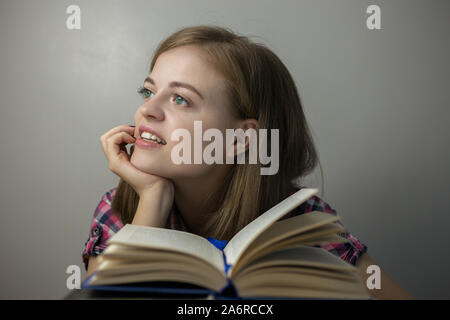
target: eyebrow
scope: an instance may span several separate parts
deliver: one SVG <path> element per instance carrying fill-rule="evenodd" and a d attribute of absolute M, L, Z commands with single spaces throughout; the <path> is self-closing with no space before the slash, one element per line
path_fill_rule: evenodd
<path fill-rule="evenodd" d="M 169 87 L 180 87 L 188 89 L 192 91 L 198 95 L 203 101 L 204 99 L 204 98 L 200 92 L 194 87 L 191 84 L 175 81 L 169 83 Z M 151 84 L 156 86 L 155 82 L 152 78 L 148 76 L 144 81 L 144 83 L 147 82 Z"/>

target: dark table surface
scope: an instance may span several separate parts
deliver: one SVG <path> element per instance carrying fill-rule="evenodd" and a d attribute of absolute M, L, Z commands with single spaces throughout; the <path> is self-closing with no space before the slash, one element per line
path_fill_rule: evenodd
<path fill-rule="evenodd" d="M 81 300 L 102 299 L 100 300 L 109 299 L 118 299 L 122 300 L 133 299 L 148 299 L 152 300 L 165 299 L 180 299 L 203 300 L 210 300 L 214 298 L 210 295 L 179 295 L 175 296 L 168 294 L 156 293 L 158 294 L 146 293 L 138 293 L 122 292 L 100 291 L 81 289 L 78 290 L 74 289 L 62 299 L 67 300 Z"/>

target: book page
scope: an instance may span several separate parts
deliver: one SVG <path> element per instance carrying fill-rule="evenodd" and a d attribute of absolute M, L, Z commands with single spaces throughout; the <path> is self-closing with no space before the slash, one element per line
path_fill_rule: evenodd
<path fill-rule="evenodd" d="M 298 245 L 294 247 L 289 248 L 271 253 L 252 262 L 247 266 L 256 269 L 264 267 L 277 266 L 296 266 L 318 268 L 329 270 L 356 272 L 358 270 L 354 266 L 341 259 L 332 253 L 322 248 Z"/>
<path fill-rule="evenodd" d="M 106 243 L 111 244 L 119 244 L 143 248 L 173 251 L 191 255 L 210 263 L 223 273 L 225 268 L 223 259 L 222 252 L 218 249 L 206 239 L 194 234 L 182 231 L 170 229 L 127 224 Z"/>
<path fill-rule="evenodd" d="M 285 199 L 258 217 L 238 232 L 229 242 L 224 249 L 225 254 L 227 259 L 227 263 L 231 265 L 229 272 L 231 272 L 233 266 L 247 247 L 263 232 L 279 219 L 286 214 L 310 198 L 318 192 L 318 189 L 304 188 Z"/>
<path fill-rule="evenodd" d="M 329 213 L 313 211 L 287 219 L 276 222 L 268 228 L 253 241 L 247 250 L 251 250 L 252 248 L 265 247 L 287 238 L 305 233 L 309 234 L 312 230 L 317 229 L 323 226 L 340 220 L 340 216 L 335 216 Z"/>
<path fill-rule="evenodd" d="M 277 251 L 300 245 L 309 245 L 307 246 L 320 245 L 326 243 L 335 243 L 348 242 L 349 240 L 338 235 L 335 233 L 343 232 L 344 228 L 334 224 L 328 224 L 305 233 L 285 238 L 283 238 L 283 234 L 279 234 L 272 239 L 268 239 L 257 247 L 253 247 L 255 243 L 260 241 L 261 236 L 248 247 L 245 252 L 233 267 L 233 274 L 246 267 L 249 262 L 268 254 Z M 266 233 L 263 233 L 263 238 Z"/>

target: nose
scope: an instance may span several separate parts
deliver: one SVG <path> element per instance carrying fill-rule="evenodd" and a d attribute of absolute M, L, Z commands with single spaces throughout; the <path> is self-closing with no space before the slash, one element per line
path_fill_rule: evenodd
<path fill-rule="evenodd" d="M 156 120 L 163 120 L 164 118 L 164 111 L 159 102 L 154 97 L 143 103 L 139 109 L 140 113 L 146 118 L 153 118 Z"/>

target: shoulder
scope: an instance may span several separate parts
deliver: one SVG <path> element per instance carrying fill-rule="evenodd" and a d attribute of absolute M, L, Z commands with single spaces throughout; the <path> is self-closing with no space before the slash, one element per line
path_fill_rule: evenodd
<path fill-rule="evenodd" d="M 119 230 L 123 225 L 119 217 L 113 212 L 112 207 L 112 202 L 116 193 L 116 188 L 112 188 L 105 193 L 102 197 L 94 212 L 93 226 L 95 225 L 100 226 L 107 231 L 111 235 Z"/>
<path fill-rule="evenodd" d="M 305 213 L 313 211 L 319 211 L 326 212 L 331 214 L 336 215 L 336 210 L 334 209 L 326 202 L 321 198 L 315 195 L 309 199 L 298 207 L 295 209 L 299 212 L 297 213 L 300 214 Z"/>
<path fill-rule="evenodd" d="M 314 211 L 319 211 L 329 213 L 333 215 L 337 214 L 335 209 L 331 207 L 328 203 L 318 196 L 314 195 L 306 201 L 294 209 L 287 215 L 283 218 L 288 218 L 306 213 Z M 290 195 L 304 187 L 295 186 L 295 189 Z"/>
<path fill-rule="evenodd" d="M 367 246 L 351 233 L 350 233 L 346 227 L 346 232 L 339 235 L 347 240 L 345 242 L 325 243 L 320 244 L 319 246 L 328 251 L 334 254 L 350 264 L 355 265 L 357 260 L 363 253 L 367 252 Z M 328 213 L 333 215 L 337 215 L 337 211 L 319 196 L 314 196 L 309 199 L 297 207 L 286 216 L 283 219 L 303 214 L 314 211 L 319 211 Z M 297 187 L 294 192 L 299 190 L 305 187 Z M 345 228 L 341 221 L 337 222 Z"/>
<path fill-rule="evenodd" d="M 85 243 L 84 249 L 82 254 L 84 263 L 87 271 L 88 262 L 90 256 L 95 256 L 101 254 L 106 247 L 107 240 L 119 230 L 123 227 L 123 225 L 119 217 L 113 213 L 112 206 L 112 201 L 115 195 L 116 188 L 113 188 L 104 193 L 94 212 L 88 237 Z"/>

